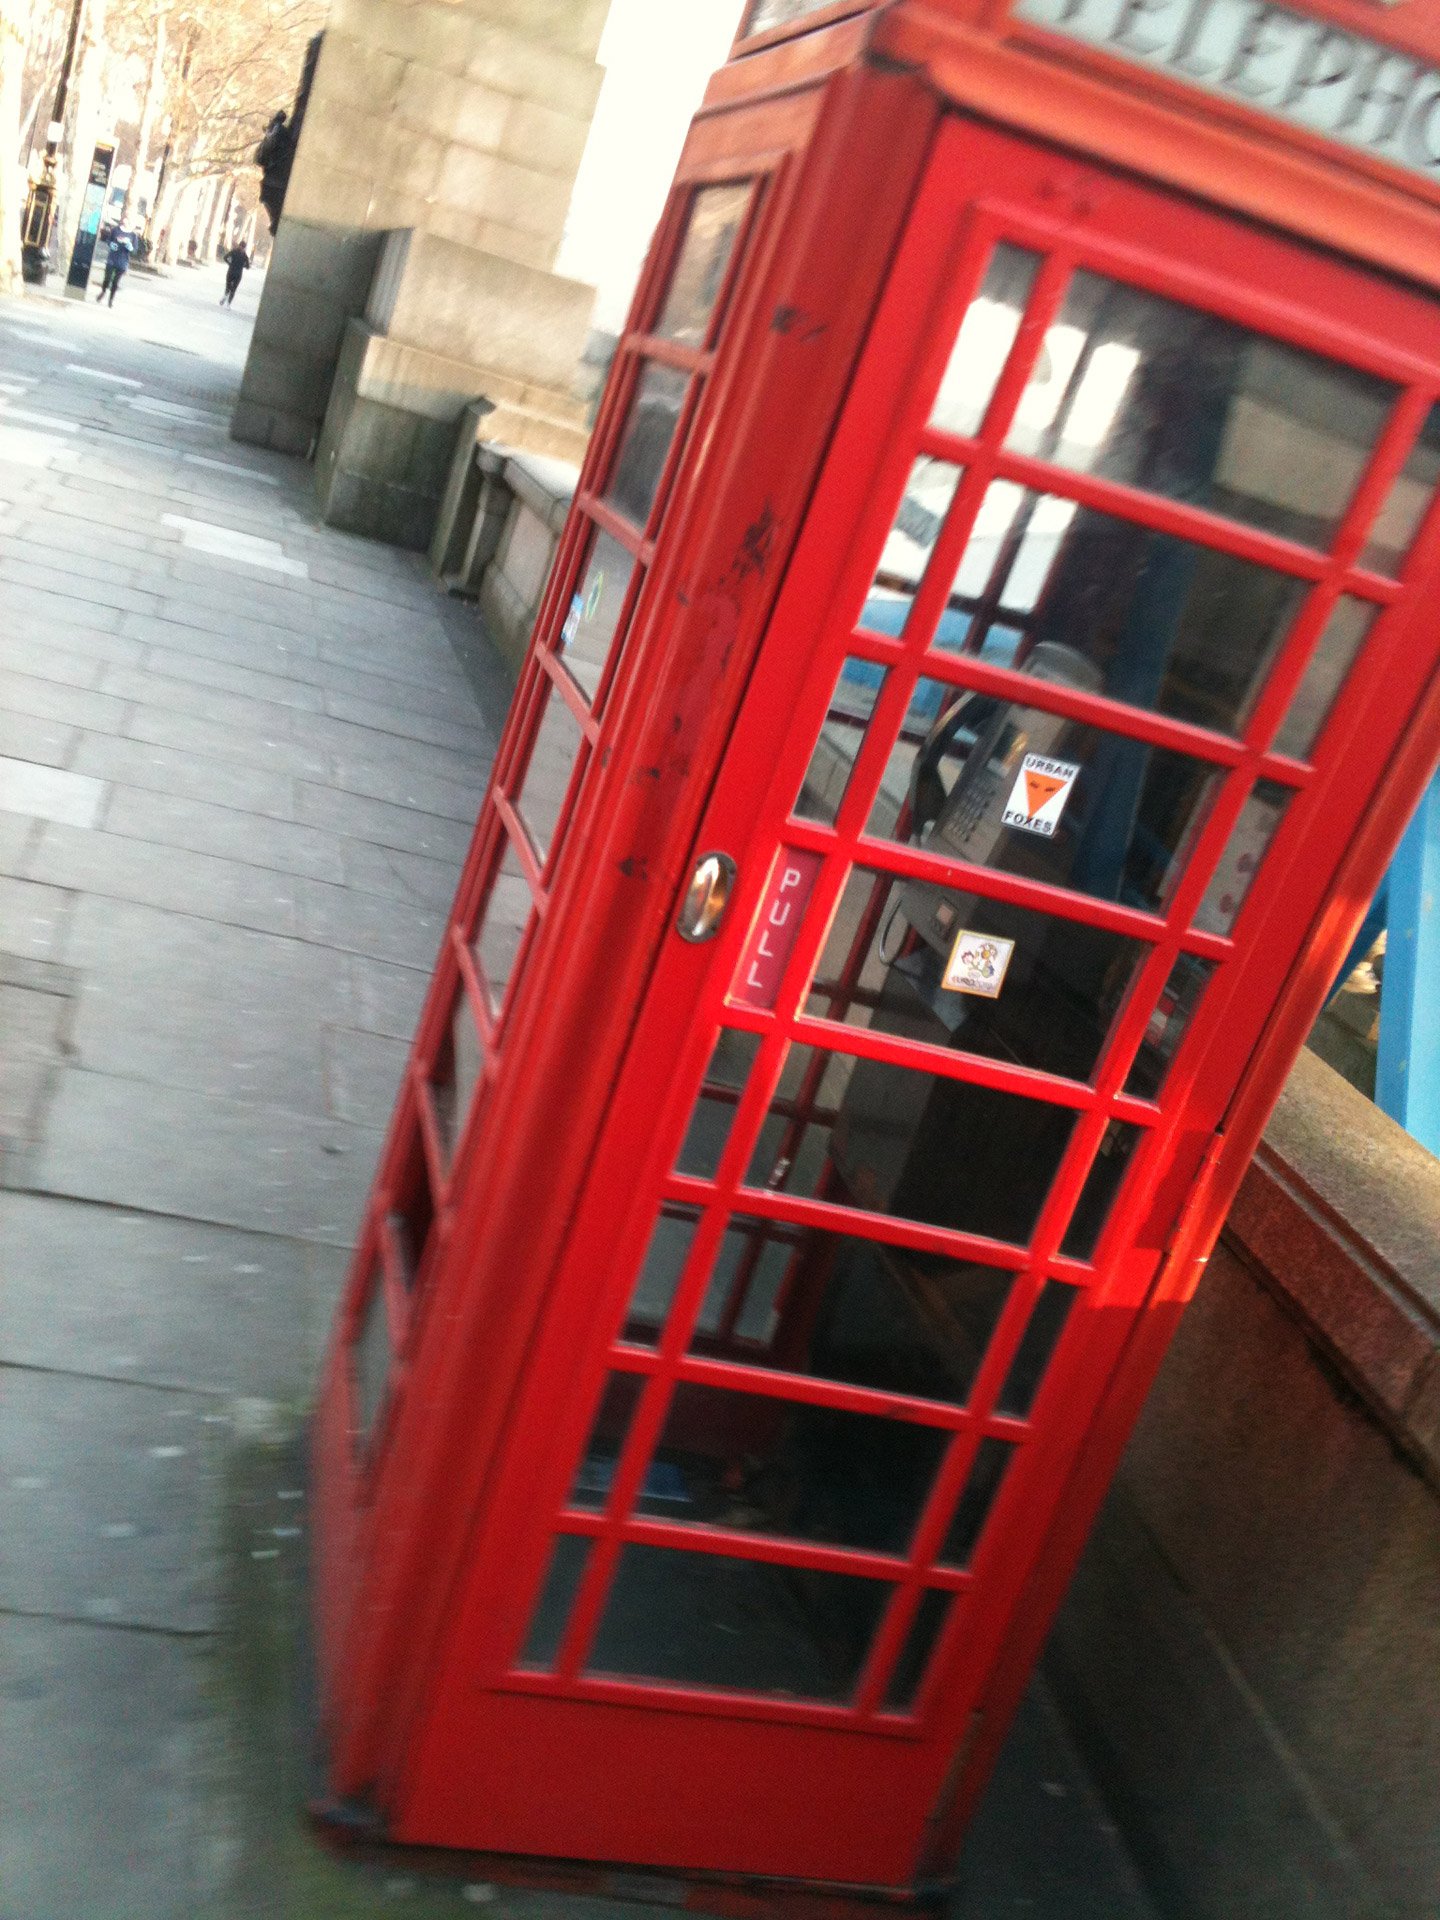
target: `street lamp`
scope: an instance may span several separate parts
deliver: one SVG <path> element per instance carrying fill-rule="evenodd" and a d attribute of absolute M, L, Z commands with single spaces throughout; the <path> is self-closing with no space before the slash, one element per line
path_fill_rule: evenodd
<path fill-rule="evenodd" d="M 22 223 L 22 274 L 25 282 L 44 283 L 48 270 L 49 246 L 57 198 L 56 159 L 63 132 L 69 87 L 84 0 L 73 0 L 68 35 L 46 138 L 41 177 L 30 185 Z"/>

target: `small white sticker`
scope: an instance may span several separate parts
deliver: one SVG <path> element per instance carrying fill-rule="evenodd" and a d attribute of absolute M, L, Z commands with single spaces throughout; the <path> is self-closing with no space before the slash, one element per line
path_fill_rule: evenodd
<path fill-rule="evenodd" d="M 1080 769 L 1078 765 L 1048 758 L 1039 754 L 1026 754 L 1002 817 L 1003 824 L 1052 838 Z"/>
<path fill-rule="evenodd" d="M 942 982 L 944 988 L 993 999 L 999 996 L 1014 949 L 1014 941 L 962 929 L 953 944 Z"/>

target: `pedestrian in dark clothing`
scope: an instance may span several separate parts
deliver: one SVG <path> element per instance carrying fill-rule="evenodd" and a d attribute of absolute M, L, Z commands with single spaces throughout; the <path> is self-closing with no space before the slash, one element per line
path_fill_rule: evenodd
<path fill-rule="evenodd" d="M 103 300 L 108 291 L 110 304 L 113 308 L 115 296 L 121 280 L 128 269 L 131 249 L 129 241 L 117 231 L 109 245 L 101 288 L 97 301 Z"/>
<path fill-rule="evenodd" d="M 251 265 L 250 258 L 242 241 L 224 255 L 227 269 L 224 293 L 221 298 L 221 304 L 231 305 L 240 285 L 244 271 Z"/>

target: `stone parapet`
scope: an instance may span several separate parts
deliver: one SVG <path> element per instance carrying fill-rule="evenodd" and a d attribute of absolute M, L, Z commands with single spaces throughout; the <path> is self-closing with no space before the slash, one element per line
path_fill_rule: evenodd
<path fill-rule="evenodd" d="M 1431 1920 L 1440 1909 L 1440 1164 L 1314 1055 L 1301 1055 L 1136 1429 L 1046 1652 L 1046 1668 L 1161 1910 L 1191 1919 Z"/>

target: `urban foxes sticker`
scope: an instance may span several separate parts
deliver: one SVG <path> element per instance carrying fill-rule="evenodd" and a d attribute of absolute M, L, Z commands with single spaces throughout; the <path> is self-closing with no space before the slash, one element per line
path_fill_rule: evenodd
<path fill-rule="evenodd" d="M 962 930 L 954 941 L 942 980 L 944 988 L 993 999 L 999 996 L 1015 945 L 1014 941 Z"/>
<path fill-rule="evenodd" d="M 1078 765 L 1048 758 L 1039 754 L 1026 754 L 1002 817 L 1003 824 L 1052 838 L 1080 769 Z"/>

